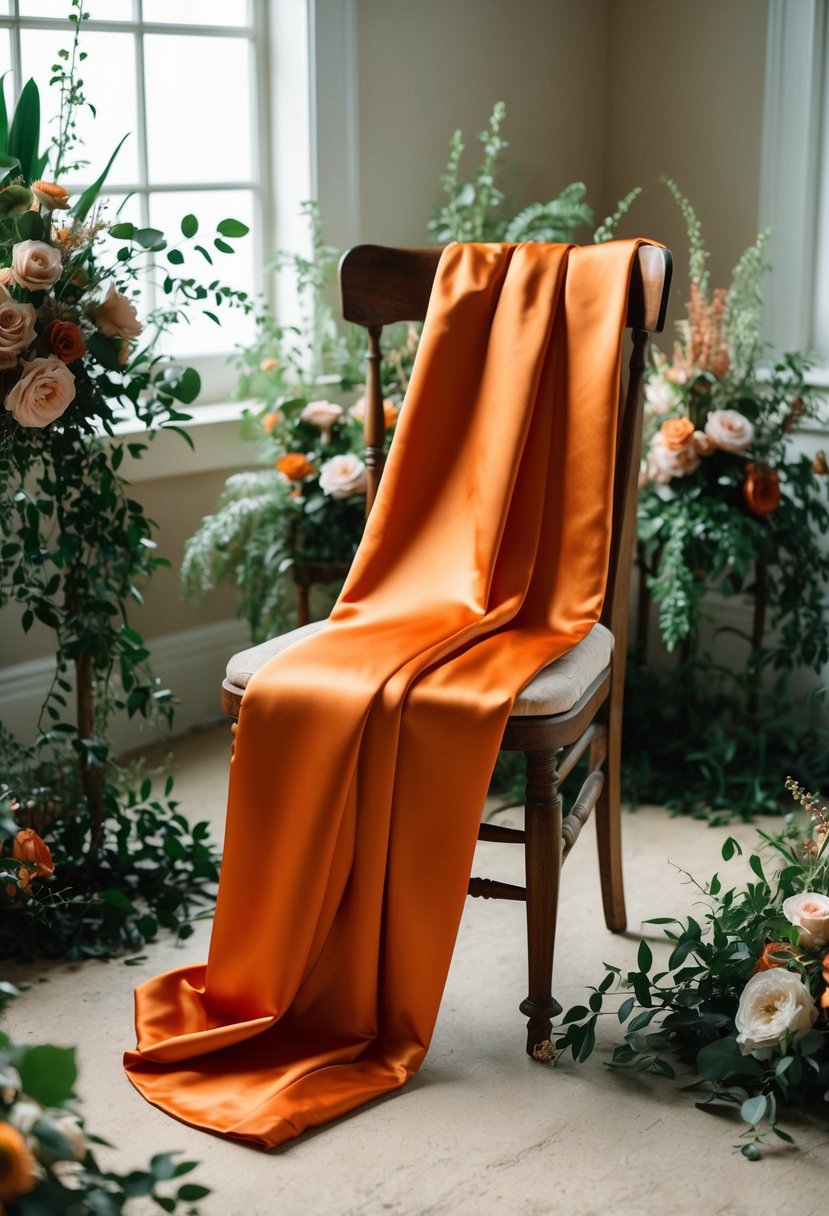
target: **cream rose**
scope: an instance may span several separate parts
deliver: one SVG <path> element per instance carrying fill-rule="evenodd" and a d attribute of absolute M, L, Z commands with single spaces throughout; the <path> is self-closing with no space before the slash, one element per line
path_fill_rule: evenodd
<path fill-rule="evenodd" d="M 30 291 L 47 290 L 55 284 L 60 277 L 63 269 L 60 251 L 42 241 L 27 240 L 14 245 L 12 251 L 12 273 L 17 284 Z"/>
<path fill-rule="evenodd" d="M 801 929 L 798 943 L 801 947 L 809 948 L 826 944 L 829 940 L 829 897 L 815 892 L 805 892 L 787 898 L 783 903 L 783 912 L 789 922 Z"/>
<path fill-rule="evenodd" d="M 650 377 L 646 384 L 644 394 L 646 411 L 652 415 L 661 416 L 679 408 L 682 404 L 680 396 L 673 385 L 662 376 L 657 374 Z"/>
<path fill-rule="evenodd" d="M 114 285 L 110 284 L 106 298 L 92 311 L 92 318 L 98 330 L 106 337 L 129 340 L 137 338 L 142 333 L 142 325 L 138 319 L 134 303 L 115 289 Z"/>
<path fill-rule="evenodd" d="M 754 436 L 754 426 L 744 415 L 734 410 L 717 410 L 709 412 L 705 426 L 705 431 L 716 447 L 726 451 L 739 454 L 745 451 L 751 446 Z"/>
<path fill-rule="evenodd" d="M 309 402 L 300 413 L 300 419 L 318 428 L 322 433 L 322 443 L 326 444 L 329 440 L 331 428 L 343 417 L 344 410 L 339 404 L 322 400 Z"/>
<path fill-rule="evenodd" d="M 63 414 L 75 396 L 76 388 L 74 375 L 58 358 L 51 357 L 37 358 L 24 365 L 23 375 L 6 396 L 5 406 L 20 426 L 41 428 L 50 424 Z"/>
<path fill-rule="evenodd" d="M 0 285 L 0 369 L 6 369 L 15 365 L 19 354 L 30 346 L 35 338 L 35 328 L 36 312 L 31 304 L 25 304 L 14 301 L 4 287 Z"/>
<path fill-rule="evenodd" d="M 366 466 L 355 454 L 348 453 L 331 458 L 323 465 L 320 471 L 319 484 L 322 491 L 333 498 L 343 499 L 366 492 Z"/>
<path fill-rule="evenodd" d="M 660 484 L 666 484 L 676 477 L 686 476 L 696 471 L 700 463 L 700 455 L 692 440 L 676 451 L 668 447 L 661 432 L 657 432 L 652 438 L 648 454 L 647 470 L 649 478 Z"/>
<path fill-rule="evenodd" d="M 757 1049 L 776 1046 L 787 1032 L 810 1030 L 819 1015 L 809 991 L 796 974 L 780 967 L 754 974 L 748 981 L 741 995 L 735 1018 L 735 1025 L 738 1032 L 737 1042 L 743 1054 L 748 1054 Z"/>

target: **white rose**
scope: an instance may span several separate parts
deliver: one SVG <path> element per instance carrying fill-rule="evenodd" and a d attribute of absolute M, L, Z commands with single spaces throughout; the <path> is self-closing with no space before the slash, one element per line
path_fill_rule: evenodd
<path fill-rule="evenodd" d="M 682 403 L 681 398 L 672 384 L 660 375 L 652 375 L 646 383 L 644 394 L 646 409 L 650 414 L 660 416 L 680 408 Z"/>
<path fill-rule="evenodd" d="M 734 410 L 717 410 L 709 412 L 705 426 L 705 431 L 716 447 L 726 451 L 739 454 L 745 451 L 751 446 L 754 436 L 754 426 L 744 415 Z"/>
<path fill-rule="evenodd" d="M 42 241 L 27 240 L 14 245 L 12 251 L 12 273 L 17 284 L 30 291 L 47 290 L 54 285 L 61 276 L 62 266 L 60 251 Z"/>
<path fill-rule="evenodd" d="M 742 992 L 735 1018 L 735 1025 L 738 1032 L 737 1042 L 743 1055 L 757 1049 L 776 1046 L 787 1032 L 810 1030 L 819 1015 L 809 991 L 796 974 L 781 967 L 777 967 L 751 976 Z"/>
<path fill-rule="evenodd" d="M 137 338 L 142 333 L 142 325 L 138 319 L 134 303 L 115 289 L 114 285 L 110 284 L 106 298 L 92 311 L 92 318 L 99 331 L 106 337 L 129 340 Z"/>
<path fill-rule="evenodd" d="M 4 287 L 0 285 L 0 369 L 6 369 L 14 366 L 20 353 L 31 345 L 35 338 L 35 327 L 36 313 L 32 304 L 15 302 Z"/>
<path fill-rule="evenodd" d="M 658 431 L 651 440 L 648 456 L 647 469 L 650 478 L 660 484 L 667 484 L 672 478 L 688 475 L 696 471 L 700 463 L 700 455 L 695 445 L 690 443 L 677 450 L 673 450 L 666 445 L 662 433 Z"/>
<path fill-rule="evenodd" d="M 328 442 L 331 429 L 342 417 L 344 412 L 342 406 L 332 402 L 320 400 L 309 402 L 300 413 L 300 419 L 318 428 L 322 433 L 322 441 L 324 445 Z"/>
<path fill-rule="evenodd" d="M 5 401 L 5 407 L 22 427 L 45 427 L 62 415 L 76 395 L 75 379 L 71 371 L 57 358 L 51 357 L 37 358 L 24 365 L 23 375 L 9 392 Z"/>
<path fill-rule="evenodd" d="M 829 897 L 815 892 L 805 892 L 787 898 L 783 903 L 783 912 L 789 922 L 802 929 L 797 943 L 802 947 L 809 948 L 826 944 L 829 940 Z"/>
<path fill-rule="evenodd" d="M 338 499 L 342 499 L 366 492 L 366 466 L 355 454 L 349 453 L 331 458 L 321 468 L 319 480 L 320 487 L 324 493 Z"/>

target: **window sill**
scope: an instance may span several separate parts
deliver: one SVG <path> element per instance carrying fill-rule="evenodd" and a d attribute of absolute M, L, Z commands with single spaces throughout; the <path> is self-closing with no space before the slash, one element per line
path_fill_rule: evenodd
<path fill-rule="evenodd" d="M 183 428 L 192 439 L 194 451 L 188 447 L 179 433 L 164 429 L 158 430 L 141 458 L 135 459 L 126 452 L 120 471 L 128 481 L 134 484 L 171 477 L 180 478 L 213 471 L 236 469 L 256 465 L 255 446 L 242 439 L 240 433 L 240 420 L 248 402 L 222 402 L 194 407 L 191 418 Z M 118 438 L 139 440 L 148 433 L 134 418 L 116 424 L 114 430 Z"/>

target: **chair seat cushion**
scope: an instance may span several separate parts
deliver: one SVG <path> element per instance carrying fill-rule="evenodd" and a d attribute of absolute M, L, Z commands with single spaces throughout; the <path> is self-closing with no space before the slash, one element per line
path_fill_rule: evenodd
<path fill-rule="evenodd" d="M 610 664 L 613 646 L 613 636 L 602 624 L 596 624 L 582 640 L 566 654 L 540 671 L 519 693 L 512 711 L 513 716 L 547 716 L 565 712 L 573 707 L 592 683 Z M 235 654 L 228 663 L 226 684 L 242 693 L 253 675 L 270 659 L 298 641 L 315 633 L 325 626 L 326 621 L 316 621 Z"/>

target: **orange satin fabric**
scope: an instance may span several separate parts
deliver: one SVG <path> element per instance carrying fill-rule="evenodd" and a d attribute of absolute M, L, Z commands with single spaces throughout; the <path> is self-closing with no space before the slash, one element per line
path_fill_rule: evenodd
<path fill-rule="evenodd" d="M 538 670 L 580 640 L 600 616 L 606 578 L 622 341 L 635 241 L 594 247 L 453 245 L 442 256 L 405 408 L 363 542 L 327 628 L 268 662 L 245 693 L 232 763 L 224 861 L 208 963 L 171 971 L 136 990 L 138 1049 L 124 1058 L 130 1080 L 150 1102 L 188 1123 L 267 1149 L 403 1084 L 418 1068 L 428 1048 L 461 916 L 483 801 L 513 697 Z"/>

